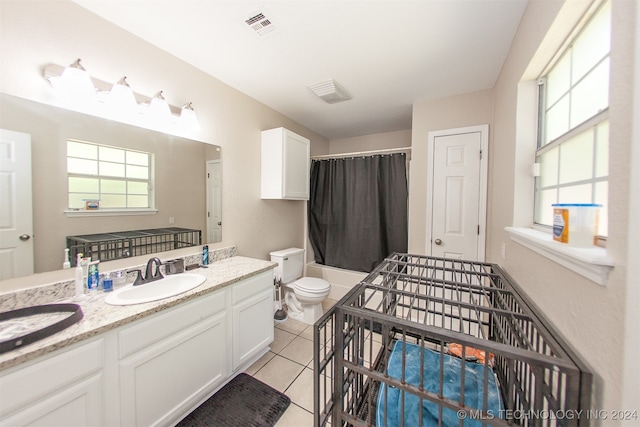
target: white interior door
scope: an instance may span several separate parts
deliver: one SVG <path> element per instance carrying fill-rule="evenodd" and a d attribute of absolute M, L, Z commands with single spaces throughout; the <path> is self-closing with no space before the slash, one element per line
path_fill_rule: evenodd
<path fill-rule="evenodd" d="M 221 232 L 222 227 L 221 208 L 221 196 L 222 192 L 221 175 L 221 164 L 220 160 L 208 161 L 206 166 L 207 174 L 207 243 L 213 243 L 222 241 Z"/>
<path fill-rule="evenodd" d="M 31 137 L 27 134 L 0 129 L 0 280 L 33 274 L 34 270 L 32 206 L 31 152 Z"/>
<path fill-rule="evenodd" d="M 485 228 L 486 216 L 486 156 L 488 137 L 488 125 L 434 132 L 429 133 L 429 147 L 432 172 L 428 210 L 431 214 L 429 232 L 427 240 L 427 252 L 433 256 L 480 261 L 484 261 Z"/>

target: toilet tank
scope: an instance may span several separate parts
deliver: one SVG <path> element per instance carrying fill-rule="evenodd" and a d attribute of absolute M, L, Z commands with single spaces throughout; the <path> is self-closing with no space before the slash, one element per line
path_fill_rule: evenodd
<path fill-rule="evenodd" d="M 275 251 L 270 253 L 272 262 L 276 262 L 279 264 L 275 267 L 274 272 L 276 279 L 281 279 L 283 283 L 289 283 L 297 279 L 302 276 L 304 261 L 304 249 L 295 248 L 283 249 L 285 250 Z"/>

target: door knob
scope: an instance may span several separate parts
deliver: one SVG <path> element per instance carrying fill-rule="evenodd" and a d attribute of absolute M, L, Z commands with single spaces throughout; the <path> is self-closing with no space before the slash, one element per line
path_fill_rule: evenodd
<path fill-rule="evenodd" d="M 24 235 L 19 236 L 19 239 L 22 241 L 28 241 L 30 239 L 30 235 L 26 234 L 22 234 Z"/>
<path fill-rule="evenodd" d="M 442 244 L 442 240 L 441 239 L 437 239 L 433 242 L 437 245 L 441 245 Z"/>

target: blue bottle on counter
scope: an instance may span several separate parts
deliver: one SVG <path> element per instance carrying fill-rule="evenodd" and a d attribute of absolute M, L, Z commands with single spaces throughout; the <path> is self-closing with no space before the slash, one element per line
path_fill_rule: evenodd
<path fill-rule="evenodd" d="M 89 262 L 88 268 L 87 285 L 89 291 L 93 291 L 97 290 L 99 282 L 99 270 L 98 266 L 99 260 Z"/>
<path fill-rule="evenodd" d="M 209 261 L 209 256 L 208 245 L 204 245 L 206 246 L 203 246 L 202 259 L 202 265 L 208 265 Z"/>

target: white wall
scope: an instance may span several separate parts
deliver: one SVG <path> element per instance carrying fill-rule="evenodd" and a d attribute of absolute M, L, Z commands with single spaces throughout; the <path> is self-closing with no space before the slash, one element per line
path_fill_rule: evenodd
<path fill-rule="evenodd" d="M 409 147 L 411 146 L 411 129 L 398 131 L 374 134 L 356 137 L 331 140 L 329 144 L 329 154 L 335 154 L 387 149 Z"/>
<path fill-rule="evenodd" d="M 92 76 L 105 81 L 114 81 L 125 75 L 136 92 L 152 97 L 161 88 L 170 104 L 177 105 L 192 101 L 202 128 L 200 132 L 182 135 L 194 139 L 222 146 L 223 199 L 222 203 L 223 241 L 218 247 L 236 244 L 241 255 L 267 259 L 271 250 L 292 246 L 302 246 L 304 239 L 304 201 L 264 201 L 260 199 L 260 130 L 283 126 L 310 139 L 312 154 L 327 154 L 329 141 L 271 109 L 178 59 L 126 32 L 69 1 L 1 1 L 0 39 L 2 43 L 2 60 L 0 64 L 0 92 L 45 103 L 53 103 L 53 92 L 43 77 L 43 68 L 51 64 L 67 65 L 79 57 Z"/>
<path fill-rule="evenodd" d="M 632 110 L 634 119 L 631 147 L 629 206 L 628 252 L 627 257 L 628 263 L 626 297 L 625 335 L 624 340 L 625 349 L 624 356 L 623 398 L 622 403 L 622 408 L 640 408 L 640 366 L 637 362 L 637 357 L 640 352 L 640 334 L 637 329 L 640 324 L 640 262 L 640 222 L 638 218 L 640 214 L 640 120 L 637 119 L 640 113 L 640 9 L 636 4 L 635 23 L 635 77 L 633 86 L 634 102 Z"/>
<path fill-rule="evenodd" d="M 492 151 L 491 142 L 493 130 L 492 123 L 492 113 L 493 93 L 491 89 L 459 95 L 443 99 L 415 103 L 413 107 L 412 152 L 410 168 L 409 211 L 409 252 L 419 254 L 425 254 L 426 250 L 427 176 L 429 170 L 428 147 L 428 132 L 484 124 L 489 124 L 490 156 Z M 493 194 L 489 190 L 489 197 Z"/>
<path fill-rule="evenodd" d="M 511 241 L 503 229 L 507 226 L 521 225 L 530 211 L 523 213 L 522 195 L 532 192 L 531 179 L 527 177 L 529 164 L 533 161 L 528 143 L 519 138 L 519 127 L 525 126 L 527 121 L 520 116 L 523 96 L 521 80 L 541 71 L 545 61 L 540 61 L 541 56 L 551 57 L 553 44 L 545 36 L 551 27 L 551 33 L 568 33 L 579 16 L 568 9 L 585 8 L 589 2 L 576 2 L 547 1 L 529 3 L 510 51 L 494 90 L 494 127 L 491 163 L 490 237 L 487 246 L 488 259 L 503 265 L 541 310 L 590 366 L 594 374 L 594 409 L 613 410 L 638 408 L 620 408 L 624 372 L 622 362 L 625 345 L 624 335 L 625 321 L 625 294 L 628 286 L 637 286 L 637 283 L 627 282 L 627 252 L 629 224 L 628 196 L 630 187 L 629 162 L 632 116 L 632 99 L 629 88 L 633 86 L 633 44 L 628 35 L 633 33 L 636 2 L 626 1 L 613 1 L 612 17 L 613 31 L 611 61 L 610 125 L 609 236 L 607 243 L 607 254 L 615 260 L 616 265 L 611 273 L 606 287 L 602 287 Z M 500 257 L 500 247 L 503 242 L 506 246 L 506 260 Z M 550 50 L 540 53 L 540 46 Z"/>

